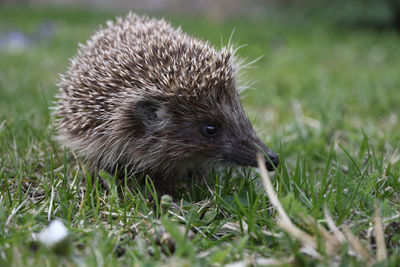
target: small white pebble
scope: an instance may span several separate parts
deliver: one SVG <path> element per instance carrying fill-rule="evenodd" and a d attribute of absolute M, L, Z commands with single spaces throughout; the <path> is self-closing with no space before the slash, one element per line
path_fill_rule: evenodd
<path fill-rule="evenodd" d="M 50 248 L 54 248 L 57 245 L 65 241 L 68 237 L 68 230 L 60 220 L 53 220 L 48 227 L 42 230 L 38 235 L 38 239 L 41 243 Z"/>

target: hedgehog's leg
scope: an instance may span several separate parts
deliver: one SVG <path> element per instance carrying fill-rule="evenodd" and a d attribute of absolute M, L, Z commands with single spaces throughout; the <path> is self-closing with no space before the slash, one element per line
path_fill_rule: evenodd
<path fill-rule="evenodd" d="M 190 193 L 190 189 L 192 185 L 202 184 L 206 175 L 206 173 L 199 169 L 190 169 L 183 172 L 176 172 L 170 173 L 156 174 L 152 175 L 154 183 L 156 190 L 159 195 L 168 194 L 172 196 L 178 197 L 182 197 Z"/>
<path fill-rule="evenodd" d="M 175 195 L 177 181 L 178 181 L 177 177 L 173 174 L 161 173 L 154 173 L 149 175 L 153 182 L 158 195 L 161 196 L 165 194 L 174 195 Z"/>

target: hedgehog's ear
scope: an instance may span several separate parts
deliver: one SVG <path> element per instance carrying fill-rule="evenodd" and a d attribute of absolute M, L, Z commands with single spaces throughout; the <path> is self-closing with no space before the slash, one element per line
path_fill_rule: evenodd
<path fill-rule="evenodd" d="M 135 113 L 136 115 L 141 121 L 146 128 L 150 128 L 161 121 L 165 116 L 166 115 L 165 108 L 160 104 L 162 103 L 149 99 L 145 98 L 138 101 L 135 106 Z"/>

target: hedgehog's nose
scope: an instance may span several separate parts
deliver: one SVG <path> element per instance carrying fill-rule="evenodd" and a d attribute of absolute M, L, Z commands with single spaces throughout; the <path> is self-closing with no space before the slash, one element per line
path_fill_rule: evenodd
<path fill-rule="evenodd" d="M 279 158 L 277 154 L 271 151 L 268 151 L 267 155 L 265 159 L 266 166 L 268 171 L 272 171 L 278 166 L 279 162 Z"/>
<path fill-rule="evenodd" d="M 257 140 L 256 143 L 256 145 L 259 150 L 262 149 L 262 151 L 265 156 L 265 161 L 266 167 L 268 171 L 272 171 L 277 167 L 279 163 L 279 159 L 278 155 L 267 147 L 259 140 Z"/>

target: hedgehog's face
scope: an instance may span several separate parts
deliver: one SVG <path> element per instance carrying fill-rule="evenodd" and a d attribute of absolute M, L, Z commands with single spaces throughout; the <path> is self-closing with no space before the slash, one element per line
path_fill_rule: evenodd
<path fill-rule="evenodd" d="M 268 170 L 273 170 L 278 164 L 278 156 L 272 151 L 264 145 L 254 133 L 252 127 L 250 132 L 248 128 L 243 128 L 247 125 L 250 125 L 248 122 L 245 122 L 246 125 L 234 125 L 233 128 L 231 124 L 224 122 L 210 120 L 194 124 L 194 129 L 198 128 L 199 135 L 199 139 L 201 139 L 204 146 L 210 146 L 214 149 L 212 153 L 207 153 L 210 158 L 219 161 L 219 162 L 230 163 L 242 166 L 250 166 L 255 167 L 257 166 L 256 157 L 257 152 L 262 152 L 266 153 L 269 159 L 266 158 L 266 163 Z"/>
<path fill-rule="evenodd" d="M 267 155 L 266 162 L 268 170 L 273 170 L 278 164 L 278 156 L 261 142 L 255 133 L 237 97 L 235 101 L 228 103 L 219 103 L 214 100 L 209 100 L 202 104 L 197 101 L 172 98 L 165 100 L 146 99 L 139 101 L 136 105 L 135 113 L 140 119 L 145 129 L 145 135 L 157 143 L 157 149 L 161 149 L 166 156 L 179 161 L 202 163 L 225 163 L 246 166 L 257 166 L 256 157 L 257 152 L 263 152 Z"/>

